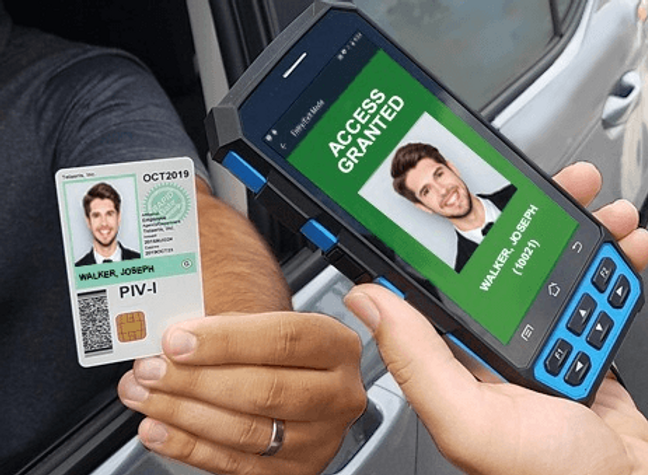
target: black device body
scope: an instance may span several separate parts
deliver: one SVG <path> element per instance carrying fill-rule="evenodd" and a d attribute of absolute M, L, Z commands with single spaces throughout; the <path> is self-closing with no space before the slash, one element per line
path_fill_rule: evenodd
<path fill-rule="evenodd" d="M 356 283 L 379 282 L 398 293 L 427 316 L 434 326 L 467 354 L 509 382 L 590 404 L 633 318 L 644 302 L 642 284 L 605 228 L 512 145 L 396 45 L 352 4 L 316 1 L 265 50 L 206 119 L 211 155 L 247 185 L 257 199 L 290 229 L 302 233 L 321 249 L 328 261 Z M 435 146 L 448 161 L 440 171 L 460 177 L 473 202 L 478 195 L 485 214 L 497 215 L 493 227 L 460 267 L 452 256 L 461 234 L 437 214 L 426 225 L 429 212 L 393 191 L 389 168 L 399 150 L 422 143 Z M 473 187 L 498 188 L 491 193 L 472 192 Z M 435 204 L 456 201 L 444 197 Z M 425 174 L 416 185 L 430 181 Z M 438 172 L 439 164 L 426 163 Z"/>

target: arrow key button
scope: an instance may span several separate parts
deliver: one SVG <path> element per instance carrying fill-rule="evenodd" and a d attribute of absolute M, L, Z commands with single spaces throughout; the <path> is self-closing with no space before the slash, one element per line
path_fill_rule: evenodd
<path fill-rule="evenodd" d="M 582 352 L 579 352 L 572 363 L 565 377 L 565 382 L 573 386 L 577 386 L 582 384 L 591 367 L 591 361 L 588 355 Z"/>
<path fill-rule="evenodd" d="M 567 324 L 567 328 L 573 333 L 578 336 L 582 334 L 596 308 L 596 302 L 592 297 L 592 296 L 586 293 L 582 297 L 568 321 Z"/>
<path fill-rule="evenodd" d="M 619 309 L 623 307 L 626 301 L 629 294 L 630 288 L 630 284 L 628 280 L 624 275 L 620 275 L 615 284 L 609 296 L 608 301 L 613 308 Z"/>
<path fill-rule="evenodd" d="M 597 349 L 601 349 L 613 326 L 614 322 L 606 312 L 601 312 L 589 333 L 586 342 Z"/>

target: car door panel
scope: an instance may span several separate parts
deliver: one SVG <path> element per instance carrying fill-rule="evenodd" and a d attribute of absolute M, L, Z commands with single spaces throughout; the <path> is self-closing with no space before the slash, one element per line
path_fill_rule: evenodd
<path fill-rule="evenodd" d="M 532 97 L 524 94 L 508 107 L 516 111 L 512 114 L 505 109 L 493 124 L 542 168 L 549 173 L 554 173 L 563 167 L 578 160 L 590 161 L 599 167 L 605 179 L 604 189 L 594 203 L 595 207 L 623 196 L 641 207 L 645 193 L 638 185 L 648 177 L 643 140 L 645 133 L 642 90 L 645 79 L 645 44 L 642 27 L 638 23 L 634 10 L 626 1 L 608 2 L 598 9 L 595 1 L 590 3 L 582 21 L 583 37 L 575 36 L 573 41 L 578 42 L 576 53 L 567 49 L 564 54 L 571 57 L 565 65 L 560 60 L 537 80 L 544 85 L 537 90 L 531 85 Z"/>

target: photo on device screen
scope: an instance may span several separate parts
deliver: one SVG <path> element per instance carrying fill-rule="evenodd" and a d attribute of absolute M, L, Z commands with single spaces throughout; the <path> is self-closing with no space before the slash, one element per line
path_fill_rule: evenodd
<path fill-rule="evenodd" d="M 430 115 L 425 111 L 384 161 L 359 190 L 360 195 L 441 260 L 456 271 L 460 272 L 493 227 L 516 190 L 513 185 Z"/>

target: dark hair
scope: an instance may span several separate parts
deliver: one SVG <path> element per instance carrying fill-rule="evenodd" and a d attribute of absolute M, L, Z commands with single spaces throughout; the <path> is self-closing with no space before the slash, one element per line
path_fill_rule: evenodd
<path fill-rule="evenodd" d="M 110 185 L 102 182 L 94 185 L 93 187 L 88 190 L 83 199 L 83 205 L 85 214 L 89 219 L 90 211 L 90 205 L 93 200 L 98 199 L 110 199 L 114 204 L 115 209 L 119 214 L 120 210 L 121 198 L 117 191 Z"/>
<path fill-rule="evenodd" d="M 429 144 L 423 143 L 410 143 L 399 148 L 396 153 L 392 161 L 391 168 L 391 175 L 393 179 L 393 188 L 398 193 L 414 203 L 418 203 L 419 201 L 414 192 L 406 186 L 405 180 L 409 171 L 415 167 L 423 159 L 428 158 L 433 160 L 442 165 L 447 165 L 447 161 L 436 148 Z"/>

